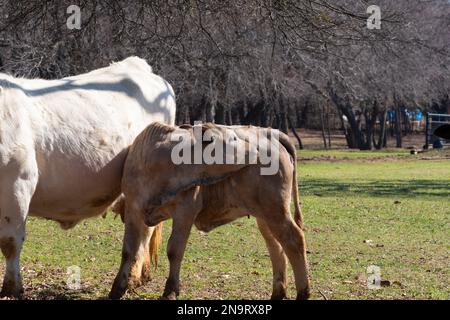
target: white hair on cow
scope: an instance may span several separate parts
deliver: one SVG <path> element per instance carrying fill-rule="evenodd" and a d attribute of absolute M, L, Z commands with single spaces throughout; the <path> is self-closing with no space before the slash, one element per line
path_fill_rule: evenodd
<path fill-rule="evenodd" d="M 136 56 L 131 56 L 121 61 L 117 62 L 110 63 L 112 67 L 118 66 L 116 67 L 122 67 L 124 66 L 128 68 L 135 68 L 140 71 L 145 71 L 153 73 L 153 69 L 152 68 L 147 62 L 147 61 L 143 59 Z"/>

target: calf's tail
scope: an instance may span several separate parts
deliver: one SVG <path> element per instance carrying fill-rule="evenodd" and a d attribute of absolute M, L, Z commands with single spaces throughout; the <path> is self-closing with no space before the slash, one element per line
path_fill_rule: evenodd
<path fill-rule="evenodd" d="M 295 223 L 303 230 L 304 229 L 303 218 L 301 210 L 299 195 L 298 185 L 297 170 L 296 151 L 295 147 L 291 142 L 289 136 L 281 132 L 280 131 L 279 137 L 279 141 L 288 152 L 292 158 L 293 162 L 293 170 L 292 189 L 294 204 L 295 211 L 294 218 Z"/>
<path fill-rule="evenodd" d="M 150 247 L 149 245 L 150 257 L 151 261 L 155 267 L 155 269 L 157 268 L 158 264 L 158 254 L 162 241 L 162 236 L 163 222 L 162 222 L 157 225 L 154 228 L 152 235 L 150 239 Z"/>

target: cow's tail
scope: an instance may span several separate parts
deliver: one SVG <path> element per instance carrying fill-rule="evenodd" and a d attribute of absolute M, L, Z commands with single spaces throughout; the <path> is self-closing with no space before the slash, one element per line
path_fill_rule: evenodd
<path fill-rule="evenodd" d="M 158 264 L 158 254 L 162 241 L 162 236 L 163 222 L 162 222 L 157 225 L 154 228 L 150 241 L 150 247 L 149 245 L 150 257 L 151 261 L 155 267 L 155 269 L 157 268 Z"/>
<path fill-rule="evenodd" d="M 295 211 L 294 218 L 295 223 L 303 230 L 304 228 L 303 219 L 300 202 L 299 195 L 298 184 L 297 171 L 296 150 L 295 146 L 291 142 L 289 136 L 281 132 L 279 134 L 279 141 L 285 148 L 288 152 L 292 158 L 293 162 L 293 174 L 292 191 L 294 203 L 294 207 Z"/>

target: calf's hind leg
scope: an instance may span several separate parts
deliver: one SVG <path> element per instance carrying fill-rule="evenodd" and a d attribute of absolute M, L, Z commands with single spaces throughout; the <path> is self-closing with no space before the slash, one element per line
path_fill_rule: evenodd
<path fill-rule="evenodd" d="M 257 223 L 260 231 L 266 243 L 269 253 L 271 260 L 273 272 L 273 289 L 271 299 L 274 300 L 281 300 L 286 298 L 287 280 L 286 274 L 287 272 L 287 258 L 280 243 L 277 241 L 271 233 L 269 228 L 263 220 L 257 218 Z"/>
<path fill-rule="evenodd" d="M 265 221 L 269 227 L 271 232 L 281 244 L 292 266 L 294 273 L 297 292 L 297 300 L 301 300 L 308 299 L 310 295 L 310 288 L 307 270 L 306 249 L 306 245 L 303 232 L 293 221 L 288 212 L 282 217 Z"/>

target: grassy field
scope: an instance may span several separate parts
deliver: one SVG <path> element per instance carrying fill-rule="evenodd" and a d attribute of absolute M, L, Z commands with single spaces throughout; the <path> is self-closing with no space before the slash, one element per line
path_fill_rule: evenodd
<path fill-rule="evenodd" d="M 407 151 L 389 150 L 382 152 L 316 151 L 299 151 L 299 164 L 300 188 L 307 230 L 307 235 L 313 299 L 440 299 L 450 299 L 449 251 L 450 247 L 449 225 L 450 209 L 450 162 L 447 154 L 437 153 L 426 156 L 410 156 Z M 41 219 L 29 219 L 27 227 L 27 239 L 22 256 L 22 270 L 27 298 L 58 299 L 84 298 L 89 299 L 106 298 L 119 264 L 123 227 L 120 220 L 108 215 L 106 219 L 100 218 L 88 220 L 69 231 L 60 230 L 57 224 Z M 182 269 L 182 292 L 180 298 L 189 299 L 267 299 L 271 294 L 271 270 L 269 258 L 254 219 L 245 218 L 205 235 L 193 229 Z M 160 265 L 150 283 L 124 296 L 129 299 L 155 299 L 161 294 L 168 268 L 165 252 L 161 250 Z M 81 267 L 82 290 L 74 291 L 65 288 L 66 270 L 71 264 Z M 366 268 L 371 265 L 380 267 L 383 286 L 377 290 L 368 290 Z M 170 222 L 165 224 L 164 237 L 166 243 L 170 230 Z M 290 296 L 294 297 L 293 278 L 290 270 Z M 332 161 L 323 161 L 332 156 Z"/>

